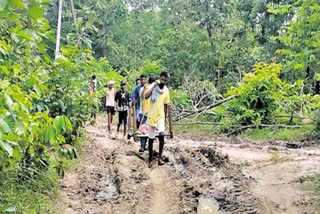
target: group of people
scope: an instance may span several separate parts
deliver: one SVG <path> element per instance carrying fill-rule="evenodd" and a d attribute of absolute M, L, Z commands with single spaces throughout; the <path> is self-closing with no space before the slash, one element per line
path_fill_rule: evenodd
<path fill-rule="evenodd" d="M 119 120 L 117 126 L 117 135 L 119 135 L 119 131 L 122 124 L 124 128 L 124 138 L 126 135 L 128 120 L 128 114 L 130 107 L 136 113 L 136 126 L 137 130 L 140 130 L 140 147 L 139 152 L 143 152 L 147 150 L 147 141 L 148 143 L 149 158 L 148 165 L 150 169 L 152 167 L 153 155 L 153 144 L 157 136 L 159 140 L 159 153 L 158 164 L 163 165 L 162 155 L 164 147 L 165 125 L 170 99 L 169 91 L 166 85 L 169 77 L 167 72 L 163 71 L 157 79 L 150 77 L 147 79 L 146 75 L 141 75 L 139 79 L 136 80 L 136 86 L 130 95 L 126 88 L 126 82 L 122 81 L 120 84 L 120 90 L 116 91 L 114 87 L 115 81 L 109 81 L 107 85 L 105 105 L 108 116 L 108 131 L 111 135 L 111 127 L 113 116 L 117 110 L 119 116 Z"/>
<path fill-rule="evenodd" d="M 130 100 L 130 96 L 127 90 L 126 89 L 126 83 L 125 81 L 121 81 L 120 86 L 120 90 L 116 91 L 114 87 L 114 81 L 109 81 L 107 85 L 106 94 L 106 99 L 105 103 L 106 109 L 108 116 L 108 131 L 110 135 L 111 133 L 111 125 L 113 121 L 113 116 L 117 111 L 119 117 L 118 121 L 117 130 L 117 134 L 119 134 L 120 128 L 121 125 L 124 124 L 124 132 L 123 136 L 126 136 L 127 123 L 128 119 L 128 112 L 130 105 L 129 106 Z"/>

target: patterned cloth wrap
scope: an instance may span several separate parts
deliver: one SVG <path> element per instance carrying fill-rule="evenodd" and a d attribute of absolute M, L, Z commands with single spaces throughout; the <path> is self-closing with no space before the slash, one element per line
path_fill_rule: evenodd
<path fill-rule="evenodd" d="M 149 126 L 147 124 L 143 124 L 140 126 L 140 130 L 143 135 L 146 135 L 149 131 Z"/>

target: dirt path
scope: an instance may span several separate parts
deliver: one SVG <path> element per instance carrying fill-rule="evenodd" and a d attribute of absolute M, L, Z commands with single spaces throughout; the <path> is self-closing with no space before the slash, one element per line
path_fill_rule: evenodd
<path fill-rule="evenodd" d="M 316 148 L 290 149 L 267 145 L 262 145 L 236 141 L 228 142 L 224 140 L 205 141 L 199 142 L 192 140 L 186 140 L 178 137 L 166 143 L 164 154 L 168 162 L 165 166 L 158 167 L 155 163 L 152 169 L 147 168 L 147 152 L 138 154 L 138 144 L 124 139 L 113 140 L 106 134 L 105 119 L 100 115 L 97 120 L 97 126 L 90 126 L 86 128 L 89 140 L 84 146 L 81 155 L 79 164 L 69 171 L 61 181 L 60 187 L 60 197 L 56 205 L 57 209 L 55 213 L 76 214 L 102 214 L 143 213 L 156 214 L 197 213 L 197 207 L 203 207 L 207 210 L 198 213 L 217 213 L 214 209 L 219 210 L 219 213 L 244 213 L 248 214 L 261 213 L 317 213 L 313 208 L 313 193 L 307 188 L 309 183 L 303 181 L 304 176 L 311 175 L 320 170 L 320 150 Z M 213 210 L 208 211 L 211 205 Z M 155 149 L 159 146 L 156 142 Z"/>
<path fill-rule="evenodd" d="M 290 213 L 294 214 L 309 213 L 318 213 L 312 207 L 314 197 L 310 183 L 304 182 L 304 178 L 320 171 L 320 158 L 318 148 L 295 149 L 279 148 L 277 149 L 273 147 L 269 148 L 267 147 L 254 148 L 250 147 L 241 149 L 234 155 L 234 150 L 225 147 L 221 149 L 223 153 L 228 153 L 234 162 L 240 161 L 240 164 L 247 163 L 247 167 L 243 167 L 243 171 L 254 178 L 255 182 L 250 185 L 251 192 L 261 200 L 263 207 L 266 213 Z M 240 153 L 244 156 L 239 157 Z"/>
<path fill-rule="evenodd" d="M 171 214 L 178 213 L 178 211 L 179 213 L 177 204 L 178 205 L 177 201 L 178 195 L 175 195 L 173 191 L 170 191 L 174 188 L 173 184 L 175 183 L 170 180 L 169 181 L 169 176 L 166 169 L 162 167 L 163 168 L 157 168 L 153 169 L 150 173 L 150 180 L 152 185 L 153 193 L 151 201 L 151 206 L 150 213 L 152 214 L 173 213 Z"/>

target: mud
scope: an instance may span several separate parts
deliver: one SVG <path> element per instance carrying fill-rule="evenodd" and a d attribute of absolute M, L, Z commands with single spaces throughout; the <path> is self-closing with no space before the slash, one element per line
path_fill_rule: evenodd
<path fill-rule="evenodd" d="M 60 183 L 60 197 L 56 204 L 56 213 L 74 214 L 125 213 L 175 214 L 180 213 L 244 213 L 248 214 L 261 213 L 316 213 L 313 202 L 316 196 L 306 187 L 310 185 L 301 178 L 315 173 L 320 170 L 320 150 L 316 148 L 299 148 L 291 149 L 284 146 L 262 144 L 262 145 L 236 140 L 228 140 L 220 139 L 196 141 L 179 137 L 172 140 L 167 139 L 164 154 L 167 163 L 163 166 L 158 166 L 155 160 L 152 169 L 147 168 L 147 152 L 138 154 L 139 144 L 122 138 L 114 140 L 106 134 L 105 117 L 98 116 L 96 126 L 87 126 L 88 139 L 81 152 L 80 163 L 68 172 Z M 158 146 L 156 142 L 153 149 L 158 150 Z"/>
<path fill-rule="evenodd" d="M 197 209 L 198 214 L 216 214 L 225 213 L 225 211 L 221 210 L 219 204 L 214 198 L 206 197 L 200 197 Z"/>

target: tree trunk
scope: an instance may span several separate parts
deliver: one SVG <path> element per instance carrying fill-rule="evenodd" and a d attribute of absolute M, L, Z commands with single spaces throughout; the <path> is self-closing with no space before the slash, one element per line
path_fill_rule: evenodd
<path fill-rule="evenodd" d="M 211 23 L 211 18 L 209 9 L 210 7 L 210 2 L 206 1 L 205 3 L 206 13 L 207 11 L 206 22 L 206 28 L 208 35 L 211 46 L 214 47 L 214 44 L 212 39 L 213 35 L 213 27 Z"/>
<path fill-rule="evenodd" d="M 103 57 L 107 57 L 107 44 L 106 37 L 107 33 L 106 30 L 107 32 L 106 27 L 104 22 L 103 24 L 103 34 L 104 32 L 103 40 L 102 51 Z"/>
<path fill-rule="evenodd" d="M 295 112 L 292 112 L 290 118 L 289 124 L 291 125 L 293 121 L 294 113 Z"/>
<path fill-rule="evenodd" d="M 315 94 L 320 94 L 320 81 L 316 81 L 315 86 Z"/>
<path fill-rule="evenodd" d="M 60 46 L 61 24 L 62 8 L 62 4 L 63 0 L 59 0 L 59 4 L 58 19 L 57 30 L 56 41 L 55 58 L 56 60 L 60 54 Z"/>
<path fill-rule="evenodd" d="M 73 21 L 77 37 L 78 41 L 77 40 L 77 45 L 80 49 L 81 45 L 81 39 L 78 29 L 77 22 L 76 13 L 73 0 L 70 0 L 70 4 L 73 18 Z"/>

